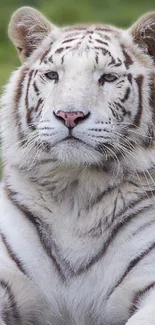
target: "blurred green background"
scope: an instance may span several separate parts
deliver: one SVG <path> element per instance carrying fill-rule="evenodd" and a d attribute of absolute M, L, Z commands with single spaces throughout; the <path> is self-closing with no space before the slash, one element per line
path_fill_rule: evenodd
<path fill-rule="evenodd" d="M 19 7 L 25 5 L 29 5 L 35 7 L 40 10 L 45 14 L 56 24 L 65 25 L 80 22 L 104 22 L 116 25 L 124 28 L 128 26 L 144 13 L 151 10 L 155 10 L 155 0 L 86 0 L 0 0 L 0 91 L 1 93 L 2 87 L 7 80 L 12 70 L 21 65 L 17 57 L 16 52 L 13 46 L 9 41 L 7 35 L 7 27 L 12 13 Z"/>

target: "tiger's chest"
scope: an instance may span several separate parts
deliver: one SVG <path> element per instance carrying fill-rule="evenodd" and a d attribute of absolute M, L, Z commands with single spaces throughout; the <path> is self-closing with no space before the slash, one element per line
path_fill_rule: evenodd
<path fill-rule="evenodd" d="M 53 263 L 55 275 L 54 276 L 55 282 L 53 287 L 52 278 L 49 297 L 52 291 L 52 298 L 59 302 L 62 309 L 59 314 L 70 315 L 67 323 L 71 324 L 73 319 L 73 324 L 100 324 L 111 325 L 124 324 L 131 315 L 135 296 L 135 292 L 140 291 L 143 286 L 148 284 L 150 280 L 154 278 L 155 260 L 155 254 L 153 249 L 154 241 L 153 233 L 149 228 L 145 229 L 144 225 L 146 221 L 146 214 L 140 213 L 137 217 L 127 224 L 119 223 L 114 224 L 110 232 L 101 218 L 89 229 L 85 232 L 84 222 L 82 231 L 80 225 L 75 229 L 71 223 L 64 219 L 66 223 L 56 224 L 56 229 L 53 223 L 53 235 L 51 245 L 51 256 Z M 154 212 L 148 210 L 148 219 L 154 220 Z M 138 231 L 144 227 L 144 232 Z M 152 231 L 155 225 L 152 222 Z M 149 245 L 150 251 L 147 257 Z"/>
<path fill-rule="evenodd" d="M 118 324 L 124 324 L 127 319 L 128 314 L 132 304 L 134 280 L 130 287 L 127 282 L 120 284 L 119 289 L 117 286 L 128 265 L 128 260 L 127 247 L 120 238 L 108 248 L 107 243 L 103 238 L 91 238 L 89 233 L 89 238 L 79 239 L 71 233 L 67 237 L 63 236 L 59 237 L 55 235 L 47 249 L 47 243 L 44 242 L 44 249 L 49 257 L 45 264 L 45 254 L 41 259 L 38 264 L 34 258 L 28 271 L 29 275 L 37 284 L 44 293 L 53 312 L 57 311 L 56 319 L 56 323 L 60 323 L 62 319 L 66 319 L 66 324 L 94 324 L 112 324 L 116 325 L 118 320 Z"/>
<path fill-rule="evenodd" d="M 31 275 L 35 282 L 37 276 L 37 283 L 44 292 L 53 312 L 53 298 L 56 303 L 54 310 L 59 310 L 57 314 L 57 323 L 61 322 L 61 317 L 65 320 L 67 316 L 66 324 L 95 324 L 103 324 L 108 325 L 125 324 L 131 309 L 133 297 L 133 292 L 135 279 L 130 277 L 130 286 L 126 280 L 119 283 L 128 267 L 130 255 L 134 254 L 134 252 L 129 253 L 128 246 L 125 242 L 125 238 L 117 238 L 112 243 L 112 238 L 107 236 L 106 241 L 103 235 L 99 234 L 97 238 L 90 233 L 87 239 L 84 235 L 79 238 L 72 232 L 65 236 L 59 237 L 56 233 L 51 242 L 48 253 L 50 258 L 51 265 L 46 267 L 42 262 L 38 266 L 34 266 L 35 271 Z M 36 275 L 36 267 L 39 271 Z M 46 280 L 43 282 L 43 275 Z"/>
<path fill-rule="evenodd" d="M 65 210 L 59 215 L 53 213 L 52 223 L 43 222 L 39 218 L 32 222 L 30 215 L 21 213 L 19 209 L 10 202 L 3 200 L 2 215 L 0 221 L 0 229 L 7 239 L 9 245 L 20 261 L 25 273 L 40 289 L 46 297 L 52 311 L 56 313 L 57 321 L 60 322 L 62 314 L 67 324 L 98 324 L 123 325 L 129 316 L 132 305 L 135 290 L 139 290 L 144 283 L 148 284 L 148 279 L 154 276 L 155 261 L 155 257 L 153 249 L 155 225 L 154 210 L 148 208 L 146 221 L 146 213 L 143 213 L 143 205 L 140 212 L 134 216 L 134 210 L 129 214 L 125 214 L 124 222 L 120 221 L 116 222 L 111 221 L 110 230 L 104 218 L 101 217 L 103 208 L 97 210 L 95 215 L 88 214 L 84 220 L 84 215 L 78 219 L 75 225 L 70 214 Z M 148 228 L 144 227 L 145 223 L 152 219 L 151 232 L 148 223 Z M 66 218 L 62 218 L 62 213 L 66 214 Z"/>

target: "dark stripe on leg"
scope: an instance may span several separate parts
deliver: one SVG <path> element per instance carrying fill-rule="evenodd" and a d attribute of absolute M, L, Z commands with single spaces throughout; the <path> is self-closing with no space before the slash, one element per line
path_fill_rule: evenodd
<path fill-rule="evenodd" d="M 129 313 L 130 313 L 130 317 L 136 312 L 138 308 L 138 304 L 139 302 L 147 292 L 155 287 L 155 282 L 153 282 L 144 288 L 135 293 L 135 294 L 132 301 L 131 307 Z"/>
<path fill-rule="evenodd" d="M 145 229 L 153 225 L 154 223 L 155 225 L 155 219 L 151 220 L 143 224 L 135 230 L 132 234 L 132 236 L 135 236 Z"/>
<path fill-rule="evenodd" d="M 6 325 L 20 325 L 21 323 L 19 314 L 17 305 L 15 299 L 14 295 L 13 294 L 9 285 L 4 280 L 0 280 L 0 286 L 3 290 L 4 291 L 6 296 L 7 302 L 4 306 L 2 312 L 2 318 Z M 3 301 L 2 304 L 3 306 Z"/>
<path fill-rule="evenodd" d="M 2 238 L 2 240 L 7 250 L 9 257 L 13 260 L 17 267 L 23 274 L 27 275 L 22 263 L 17 256 L 13 251 L 11 247 L 7 241 L 6 238 L 2 232 L 0 232 L 0 234 Z"/>
<path fill-rule="evenodd" d="M 126 277 L 127 277 L 131 270 L 133 270 L 133 269 L 138 263 L 142 261 L 142 259 L 146 257 L 154 248 L 155 250 L 155 243 L 152 243 L 154 244 L 150 244 L 152 245 L 144 251 L 142 253 L 132 260 L 130 262 L 125 271 L 117 283 L 110 291 L 107 297 L 107 299 L 111 296 L 114 291 L 120 286 Z"/>

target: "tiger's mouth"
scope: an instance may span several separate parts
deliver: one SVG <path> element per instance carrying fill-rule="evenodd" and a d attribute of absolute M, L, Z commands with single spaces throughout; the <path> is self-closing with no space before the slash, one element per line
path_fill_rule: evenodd
<path fill-rule="evenodd" d="M 79 146 L 77 145 L 81 145 L 80 144 L 94 151 L 98 152 L 103 156 L 105 156 L 106 160 L 113 156 L 114 155 L 118 154 L 120 157 L 120 152 L 116 150 L 116 148 L 113 147 L 112 144 L 108 143 L 104 144 L 103 143 L 99 143 L 95 146 L 92 144 L 85 142 L 87 141 L 82 140 L 75 136 L 71 135 L 70 135 L 57 143 L 58 144 L 65 143 L 69 146 L 73 146 L 73 150 Z M 114 149 L 115 149 L 115 153 L 114 154 Z"/>
<path fill-rule="evenodd" d="M 69 141 L 71 142 L 75 142 L 86 143 L 80 139 L 76 137 L 71 134 L 67 136 L 67 137 L 60 141 L 61 142 Z"/>
<path fill-rule="evenodd" d="M 75 136 L 74 136 L 70 133 L 68 136 L 63 139 L 62 139 L 56 143 L 54 144 L 57 145 L 62 144 L 66 144 L 67 146 L 71 146 L 73 149 L 71 150 L 75 150 L 74 149 L 74 148 L 78 148 L 79 147 L 80 149 L 80 145 L 82 145 L 86 148 L 88 148 L 92 150 L 96 150 L 94 146 L 89 143 L 85 142 L 87 141 L 82 140 L 79 138 Z"/>

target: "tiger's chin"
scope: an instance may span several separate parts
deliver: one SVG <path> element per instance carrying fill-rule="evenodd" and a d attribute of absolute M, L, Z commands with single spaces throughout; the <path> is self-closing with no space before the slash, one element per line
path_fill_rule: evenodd
<path fill-rule="evenodd" d="M 88 166 L 98 166 L 102 165 L 103 161 L 103 157 L 100 152 L 96 151 L 95 148 L 92 147 L 81 141 L 80 141 L 73 139 L 67 139 L 64 141 L 62 141 L 58 143 L 54 146 L 52 150 L 58 161 L 62 164 L 73 166 L 83 166 L 81 165 Z"/>

